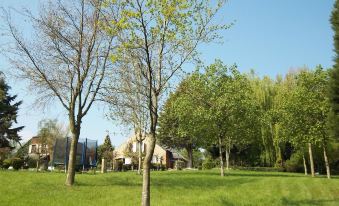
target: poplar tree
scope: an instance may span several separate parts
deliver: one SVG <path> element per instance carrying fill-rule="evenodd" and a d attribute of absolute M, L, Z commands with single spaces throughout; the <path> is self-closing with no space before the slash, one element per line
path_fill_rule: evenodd
<path fill-rule="evenodd" d="M 339 136 L 339 125 L 338 127 L 339 121 L 339 9 L 339 2 L 336 0 L 332 13 L 331 19 L 330 19 L 334 33 L 334 38 L 333 36 L 334 44 L 334 49 L 335 53 L 334 58 L 334 64 L 332 69 L 330 73 L 329 88 L 329 97 L 331 104 L 331 109 L 332 109 L 330 118 L 331 128 L 333 135 L 337 137 Z"/>

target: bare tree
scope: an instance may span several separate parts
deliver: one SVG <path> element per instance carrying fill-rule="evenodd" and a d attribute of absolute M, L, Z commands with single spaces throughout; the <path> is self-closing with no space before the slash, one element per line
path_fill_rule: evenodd
<path fill-rule="evenodd" d="M 111 83 L 105 87 L 104 96 L 104 101 L 108 103 L 110 108 L 110 112 L 109 116 L 115 120 L 120 120 L 124 124 L 133 128 L 134 132 L 134 136 L 133 141 L 137 141 L 138 151 L 138 174 L 141 174 L 142 154 L 142 144 L 146 138 L 147 128 L 147 122 L 149 118 L 148 111 L 146 106 L 147 101 L 146 97 L 145 84 L 144 80 L 140 72 L 136 72 L 130 69 L 138 66 L 137 64 L 133 63 L 133 59 L 129 58 L 119 61 L 117 72 L 111 78 Z"/>
<path fill-rule="evenodd" d="M 119 22 L 113 21 L 111 27 L 120 27 L 123 31 L 119 38 L 121 42 L 119 50 L 122 52 L 115 56 L 119 59 L 132 59 L 136 66 L 130 67 L 130 70 L 141 74 L 143 79 L 144 86 L 146 93 L 147 107 L 149 115 L 149 134 L 146 139 L 147 143 L 146 155 L 143 164 L 143 178 L 142 205 L 146 206 L 150 205 L 150 167 L 156 142 L 156 132 L 157 128 L 159 107 L 161 106 L 161 98 L 173 77 L 177 75 L 185 63 L 193 61 L 197 56 L 197 48 L 200 43 L 207 43 L 218 38 L 217 31 L 228 28 L 226 25 L 215 24 L 212 20 L 216 13 L 226 1 L 222 0 L 215 1 L 216 6 L 212 9 L 210 1 L 201 0 L 187 1 L 172 0 L 162 1 L 155 1 L 133 0 L 125 2 L 123 16 Z"/>
<path fill-rule="evenodd" d="M 68 166 L 67 176 L 65 184 L 69 186 L 74 185 L 75 173 L 75 165 L 77 145 L 81 130 L 81 123 L 95 101 L 103 83 L 108 69 L 114 68 L 109 58 L 113 49 L 115 36 L 112 31 L 108 36 L 107 32 L 103 32 L 102 23 L 106 21 L 106 12 L 102 6 L 103 0 L 75 0 L 71 1 L 61 0 L 56 1 L 50 1 L 42 6 L 38 15 L 34 15 L 29 11 L 21 12 L 28 20 L 32 26 L 34 32 L 32 40 L 25 39 L 17 27 L 13 23 L 8 11 L 5 19 L 8 30 L 8 35 L 13 39 L 8 55 L 10 61 L 19 73 L 19 77 L 28 80 L 32 89 L 38 96 L 37 103 L 42 104 L 49 103 L 56 99 L 64 108 L 68 112 L 69 125 L 72 137 Z"/>

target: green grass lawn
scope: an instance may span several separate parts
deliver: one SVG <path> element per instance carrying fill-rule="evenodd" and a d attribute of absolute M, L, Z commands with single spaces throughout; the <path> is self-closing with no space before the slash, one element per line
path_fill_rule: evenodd
<path fill-rule="evenodd" d="M 339 177 L 329 180 L 323 177 L 310 178 L 301 174 L 237 171 L 230 172 L 223 178 L 219 176 L 218 169 L 209 171 L 174 171 L 152 172 L 152 178 L 151 199 L 152 205 L 166 205 L 170 206 L 185 205 L 288 205 L 294 206 L 303 205 L 339 205 Z M 132 172 L 128 172 L 101 174 L 76 174 L 76 186 L 69 188 L 64 186 L 65 174 L 61 173 L 39 173 L 24 171 L 0 171 L 0 205 L 60 205 L 64 206 L 73 205 L 140 205 L 142 177 Z"/>

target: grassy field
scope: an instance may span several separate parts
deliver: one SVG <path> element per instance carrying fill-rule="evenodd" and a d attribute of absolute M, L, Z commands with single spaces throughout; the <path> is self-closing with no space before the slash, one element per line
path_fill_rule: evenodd
<path fill-rule="evenodd" d="M 224 178 L 220 177 L 217 170 L 210 171 L 176 171 L 152 172 L 152 178 L 151 199 L 152 205 L 168 206 L 185 205 L 287 205 L 295 206 L 304 205 L 339 205 L 339 177 L 329 180 L 323 177 L 310 178 L 300 174 L 236 171 L 229 172 Z M 132 172 L 100 174 L 77 174 L 76 179 L 76 185 L 71 188 L 64 187 L 65 173 L 39 173 L 24 171 L 0 171 L 0 205 L 60 205 L 64 206 L 73 205 L 140 205 L 141 189 L 141 177 Z"/>

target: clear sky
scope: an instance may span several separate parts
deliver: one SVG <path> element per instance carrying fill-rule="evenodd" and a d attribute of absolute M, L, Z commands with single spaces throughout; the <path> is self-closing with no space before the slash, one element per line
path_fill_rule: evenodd
<path fill-rule="evenodd" d="M 229 0 L 215 21 L 224 22 L 234 22 L 234 26 L 222 33 L 224 44 L 203 45 L 199 47 L 203 59 L 206 64 L 212 63 L 217 58 L 228 64 L 237 64 L 240 71 L 247 72 L 252 68 L 260 75 L 267 75 L 274 77 L 278 74 L 284 74 L 290 69 L 306 66 L 312 68 L 319 64 L 326 68 L 331 67 L 333 63 L 332 59 L 334 55 L 332 39 L 333 34 L 329 20 L 334 0 Z M 51 105 L 47 111 L 40 111 L 32 108 L 32 104 L 35 97 L 29 94 L 26 83 L 11 79 L 7 79 L 12 87 L 11 94 L 18 94 L 18 99 L 25 100 L 20 109 L 18 123 L 25 126 L 21 134 L 25 140 L 36 134 L 38 121 L 45 118 L 57 118 L 61 122 L 67 123 L 67 116 L 58 103 Z M 86 138 L 97 139 L 102 142 L 107 130 L 109 130 L 113 144 L 118 145 L 124 141 L 130 132 L 114 122 L 105 119 L 105 109 L 103 105 L 95 105 L 83 122 L 81 137 Z M 24 7 L 29 8 L 36 12 L 39 4 L 37 0 L 0 0 L 0 6 L 20 9 Z M 0 70 L 6 73 L 9 67 L 8 63 L 4 57 L 0 56 Z M 16 24 L 23 28 L 28 27 L 26 23 L 16 19 Z M 6 40 L 0 36 L 0 45 Z M 191 70 L 188 65 L 187 70 Z"/>

